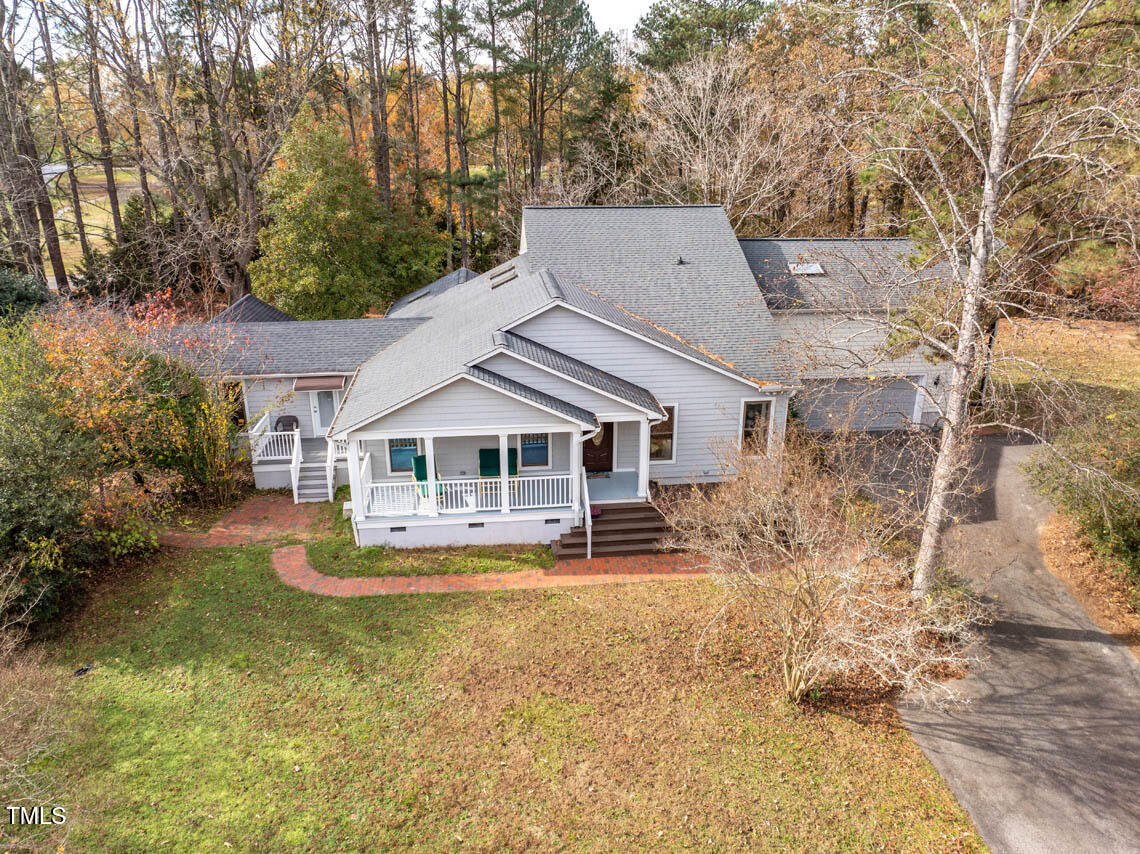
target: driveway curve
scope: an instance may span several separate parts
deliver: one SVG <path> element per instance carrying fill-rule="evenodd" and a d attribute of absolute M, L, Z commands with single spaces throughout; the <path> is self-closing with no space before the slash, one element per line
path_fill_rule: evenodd
<path fill-rule="evenodd" d="M 997 603 L 998 617 L 988 633 L 988 664 L 959 683 L 972 702 L 965 707 L 944 713 L 900 705 L 900 712 L 910 732 L 970 814 L 987 844 L 996 852 L 1140 852 L 1140 663 L 1118 639 L 1098 628 L 1060 581 L 1047 570 L 1037 546 L 1038 532 L 1052 509 L 1028 488 L 1018 466 L 1033 449 L 988 439 L 983 447 L 980 475 L 987 486 L 973 517 L 948 532 L 947 562 Z"/>

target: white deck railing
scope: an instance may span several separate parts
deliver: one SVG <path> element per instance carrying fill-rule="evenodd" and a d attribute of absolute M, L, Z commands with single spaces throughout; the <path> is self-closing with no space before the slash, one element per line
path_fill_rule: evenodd
<path fill-rule="evenodd" d="M 294 443 L 299 441 L 299 431 L 269 431 L 270 417 L 267 413 L 260 419 L 248 433 L 252 462 L 283 461 L 291 461 L 294 455 Z"/>
<path fill-rule="evenodd" d="M 497 478 L 462 478 L 436 480 L 434 498 L 428 482 L 369 483 L 365 488 L 365 516 L 396 516 L 476 513 L 484 511 L 502 511 L 501 480 Z M 568 507 L 573 507 L 573 474 L 535 475 L 508 477 L 508 509 L 523 510 Z"/>
<path fill-rule="evenodd" d="M 291 481 L 294 499 L 294 503 L 299 503 L 299 484 L 300 470 L 302 459 L 302 446 L 299 428 L 293 432 L 294 438 L 290 466 Z"/>

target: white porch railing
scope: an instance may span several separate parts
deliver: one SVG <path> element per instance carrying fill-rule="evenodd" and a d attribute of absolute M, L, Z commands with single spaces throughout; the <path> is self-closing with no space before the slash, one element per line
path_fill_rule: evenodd
<path fill-rule="evenodd" d="M 430 509 L 425 506 L 421 499 L 416 483 L 398 482 L 394 483 L 373 483 L 366 486 L 365 516 L 430 515 Z"/>
<path fill-rule="evenodd" d="M 501 484 L 498 479 L 451 479 L 437 481 L 436 487 L 438 509 L 440 513 L 459 513 L 501 509 L 500 498 Z M 427 483 L 419 483 L 424 497 L 430 497 Z"/>
<path fill-rule="evenodd" d="M 509 505 L 510 509 L 533 509 L 551 507 L 571 506 L 573 502 L 573 474 L 553 474 L 536 476 L 509 478 L 510 488 Z"/>
<path fill-rule="evenodd" d="M 501 480 L 497 478 L 463 479 L 441 479 L 436 482 L 434 498 L 427 482 L 370 483 L 365 486 L 365 516 L 423 516 L 470 513 L 485 511 L 502 511 Z M 508 510 L 522 510 L 567 507 L 573 507 L 573 474 L 508 477 Z"/>

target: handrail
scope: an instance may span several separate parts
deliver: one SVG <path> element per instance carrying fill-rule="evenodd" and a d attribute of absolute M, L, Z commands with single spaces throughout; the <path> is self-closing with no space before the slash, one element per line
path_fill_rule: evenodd
<path fill-rule="evenodd" d="M 302 457 L 302 446 L 299 427 L 294 432 L 294 440 L 290 470 L 294 499 L 294 503 L 299 503 L 299 498 L 298 493 L 300 469 Z"/>
<path fill-rule="evenodd" d="M 330 502 L 334 501 L 335 495 L 334 485 L 335 483 L 335 442 L 331 439 L 327 439 L 326 462 L 326 480 L 328 499 Z"/>
<path fill-rule="evenodd" d="M 583 507 L 584 522 L 584 526 L 586 534 L 586 559 L 592 559 L 592 514 L 591 510 L 588 486 L 588 478 L 584 467 L 580 470 L 581 482 L 581 495 Z"/>
<path fill-rule="evenodd" d="M 249 443 L 251 462 L 257 462 L 260 456 L 262 439 L 263 434 L 268 430 L 269 424 L 269 413 L 264 413 L 245 434 Z"/>

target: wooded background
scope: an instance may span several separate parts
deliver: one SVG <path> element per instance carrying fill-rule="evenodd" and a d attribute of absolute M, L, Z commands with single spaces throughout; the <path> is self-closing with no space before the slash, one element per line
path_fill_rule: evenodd
<path fill-rule="evenodd" d="M 723 204 L 740 235 L 911 235 L 940 252 L 931 223 L 983 186 L 978 161 L 956 122 L 988 132 L 975 86 L 1002 71 L 999 41 L 982 76 L 959 73 L 979 53 L 963 20 L 1001 22 L 1003 4 L 907 3 L 873 4 L 663 0 L 651 8 L 628 39 L 597 31 L 584 0 L 275 0 L 16 0 L 0 9 L 0 262 L 70 289 L 136 300 L 170 287 L 195 311 L 208 312 L 248 291 L 269 245 L 296 258 L 261 263 L 270 298 L 302 280 L 311 298 L 295 302 L 307 316 L 344 316 L 371 310 L 461 264 L 481 271 L 516 251 L 521 206 L 527 203 L 622 204 L 709 202 Z M 1028 167 L 1009 181 L 998 240 L 1009 248 L 1030 299 L 1075 296 L 1084 307 L 1113 315 L 1140 308 L 1137 223 L 1137 144 L 1135 76 L 1138 16 L 1134 1 L 1035 5 L 1033 15 L 1080 18 L 1021 90 L 1011 149 Z M 361 258 L 359 294 L 340 301 L 333 280 L 305 258 Z M 1039 154 L 1081 115 L 1080 157 Z M 346 189 L 364 183 L 367 199 Z M 325 287 L 329 305 L 312 305 Z"/>

